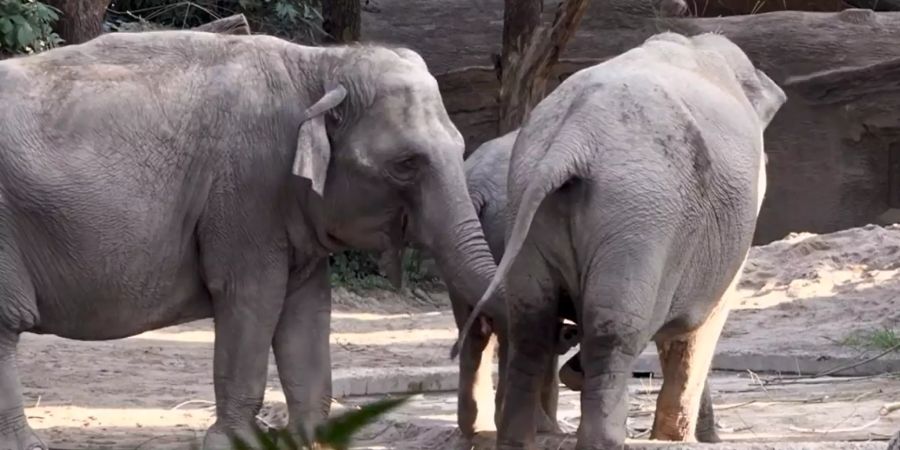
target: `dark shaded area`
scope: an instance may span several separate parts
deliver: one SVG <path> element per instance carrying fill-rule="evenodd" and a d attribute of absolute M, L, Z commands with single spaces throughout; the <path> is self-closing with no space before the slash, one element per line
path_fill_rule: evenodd
<path fill-rule="evenodd" d="M 336 43 L 344 43 L 353 42 L 359 40 L 360 36 L 361 16 L 360 18 L 361 9 L 360 0 L 326 0 L 322 2 L 323 29 L 327 34 L 324 38 L 325 42 Z"/>

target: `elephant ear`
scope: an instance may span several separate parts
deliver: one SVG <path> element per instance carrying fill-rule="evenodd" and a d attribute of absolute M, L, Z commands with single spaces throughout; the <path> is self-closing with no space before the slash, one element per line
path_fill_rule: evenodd
<path fill-rule="evenodd" d="M 295 175 L 309 180 L 312 188 L 319 196 L 323 196 L 326 176 L 331 154 L 331 148 L 327 133 L 325 121 L 325 113 L 336 107 L 345 99 L 347 92 L 345 88 L 338 83 L 327 89 L 323 97 L 306 110 L 305 118 L 299 129 L 292 172 Z"/>
<path fill-rule="evenodd" d="M 752 87 L 745 86 L 748 98 L 764 127 L 768 126 L 776 114 L 781 108 L 787 100 L 785 92 L 769 77 L 762 70 L 756 69 L 756 77 L 759 84 L 755 83 Z"/>

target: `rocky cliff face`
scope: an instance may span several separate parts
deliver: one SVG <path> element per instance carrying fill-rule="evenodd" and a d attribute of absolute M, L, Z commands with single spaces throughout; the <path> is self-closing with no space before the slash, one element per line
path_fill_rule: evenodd
<path fill-rule="evenodd" d="M 900 33 L 900 13 L 847 10 L 835 14 L 791 11 L 712 18 L 660 18 L 644 1 L 602 0 L 594 1 L 556 71 L 557 82 L 583 66 L 596 63 L 640 44 L 646 37 L 668 30 L 689 34 L 718 31 L 732 39 L 746 51 L 755 64 L 786 89 L 789 100 L 766 132 L 769 185 L 756 234 L 756 244 L 770 242 L 794 231 L 829 232 L 870 223 L 889 224 L 900 217 L 900 87 L 892 76 L 894 68 L 884 67 L 868 70 L 863 68 L 888 61 L 900 61 L 900 48 L 894 44 Z M 410 3 L 400 0 L 376 0 L 381 12 L 365 13 L 363 29 L 366 39 L 409 46 L 420 52 L 438 77 L 450 115 L 465 136 L 469 150 L 496 136 L 498 82 L 490 57 L 501 50 L 502 0 L 447 0 Z M 550 21 L 556 2 L 545 1 L 545 13 Z M 844 67 L 842 74 L 829 77 L 823 73 Z M 865 83 L 857 82 L 861 73 L 867 73 Z"/>

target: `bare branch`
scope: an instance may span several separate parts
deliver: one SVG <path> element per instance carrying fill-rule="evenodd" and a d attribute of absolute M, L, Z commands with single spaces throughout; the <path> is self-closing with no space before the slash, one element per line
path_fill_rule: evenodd
<path fill-rule="evenodd" d="M 549 75 L 560 55 L 574 34 L 588 6 L 588 0 L 564 0 L 559 4 L 554 21 L 550 27 L 540 26 L 532 33 L 527 45 L 520 54 L 508 52 L 501 78 L 499 134 L 503 134 L 519 127 L 527 114 L 544 96 Z"/>
<path fill-rule="evenodd" d="M 194 28 L 192 29 L 195 31 L 202 31 L 221 34 L 246 35 L 251 35 L 251 30 L 247 20 L 244 14 L 236 14 L 230 16 L 215 20 Z"/>

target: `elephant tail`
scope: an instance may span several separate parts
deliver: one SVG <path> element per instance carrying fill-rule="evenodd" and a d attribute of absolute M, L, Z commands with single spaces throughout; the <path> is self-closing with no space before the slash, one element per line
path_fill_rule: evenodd
<path fill-rule="evenodd" d="M 515 259 L 522 248 L 536 214 L 544 199 L 572 179 L 578 176 L 577 161 L 573 153 L 560 151 L 551 147 L 538 164 L 537 176 L 533 177 L 526 187 L 519 204 L 513 226 L 502 257 L 494 276 L 491 282 L 481 298 L 473 309 L 460 333 L 459 338 L 451 350 L 451 361 L 458 355 L 472 326 L 486 303 L 493 297 L 502 282 L 508 274 Z"/>

